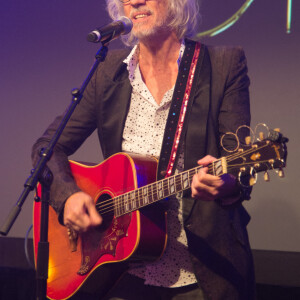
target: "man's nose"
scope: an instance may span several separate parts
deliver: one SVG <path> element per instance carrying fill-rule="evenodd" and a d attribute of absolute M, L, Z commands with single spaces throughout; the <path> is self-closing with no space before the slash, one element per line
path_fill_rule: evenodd
<path fill-rule="evenodd" d="M 134 6 L 134 5 L 145 4 L 146 0 L 131 0 L 130 3 L 130 4 Z"/>

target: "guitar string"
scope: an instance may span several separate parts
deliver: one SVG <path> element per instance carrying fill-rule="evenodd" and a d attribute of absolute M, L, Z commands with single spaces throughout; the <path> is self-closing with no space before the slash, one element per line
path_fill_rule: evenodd
<path fill-rule="evenodd" d="M 135 196 L 133 200 L 131 197 L 129 199 L 128 196 L 126 201 L 125 199 L 125 194 L 119 196 L 114 199 L 110 199 L 106 206 L 102 203 L 98 206 L 101 206 L 101 210 L 102 214 L 108 213 L 116 209 L 125 208 L 128 212 L 128 210 L 132 211 L 136 209 L 126 209 L 126 206 L 130 206 L 136 208 L 136 206 L 139 206 L 140 202 L 146 198 L 142 196 L 141 196 L 139 192 L 137 190 L 131 191 L 126 195 L 133 195 L 133 193 L 137 194 L 137 198 L 135 194 Z M 144 204 L 143 206 L 150 204 L 159 200 L 163 199 L 165 197 L 159 197 L 156 199 L 157 198 L 153 196 L 154 193 L 157 197 L 157 192 L 156 183 L 152 184 L 152 196 L 155 200 L 150 201 L 142 202 Z M 175 185 L 181 184 L 182 178 L 181 174 L 179 174 L 175 176 L 174 181 Z M 173 193 L 170 193 L 168 187 L 166 190 L 165 187 L 163 191 L 167 191 L 167 195 L 169 196 Z M 231 166 L 227 169 L 232 169 L 239 165 L 233 165 L 235 166 Z M 148 193 L 151 186 L 151 185 L 145 188 L 148 189 Z M 134 199 L 135 205 L 133 205 L 132 199 L 133 201 Z M 189 179 L 190 181 L 191 177 L 189 174 Z M 175 188 L 174 193 L 176 193 L 176 189 Z M 182 190 L 181 186 L 180 185 L 180 190 Z M 259 148 L 255 148 L 256 151 Z M 267 162 L 266 160 L 264 163 Z"/>
<path fill-rule="evenodd" d="M 134 206 L 132 202 L 128 202 L 128 208 L 125 208 L 127 207 L 123 205 L 123 203 L 116 206 L 112 204 L 109 208 L 109 206 L 103 209 L 104 208 L 100 208 L 99 211 L 102 215 L 108 213 L 115 211 L 117 209 L 119 209 L 115 215 L 116 215 L 116 217 L 123 215 L 136 210 L 143 207 L 153 203 L 164 198 L 165 197 L 155 199 L 155 197 L 153 202 L 153 200 L 149 200 L 148 202 L 142 202 L 143 199 L 144 198 L 139 197 L 136 199 L 134 199 L 135 204 Z M 171 195 L 170 193 L 168 196 Z M 143 203 L 141 204 L 140 204 L 141 202 Z"/>
<path fill-rule="evenodd" d="M 144 206 L 160 200 L 164 198 L 164 197 L 156 199 L 153 196 L 153 194 L 157 196 L 158 194 L 157 185 L 158 181 L 145 187 L 142 187 L 137 189 L 118 196 L 114 198 L 104 201 L 95 205 L 100 208 L 99 213 L 100 211 L 104 214 L 114 211 L 116 209 L 124 208 L 124 205 L 130 207 L 128 206 L 135 207 L 140 203 L 146 197 L 141 196 L 139 191 L 143 191 L 143 189 L 147 189 L 148 193 L 151 188 L 152 194 L 151 198 L 154 198 L 154 201 L 148 201 Z M 269 145 L 265 145 L 261 146 L 262 147 L 250 148 L 249 150 L 241 152 L 237 152 L 233 154 L 226 157 L 226 159 L 228 162 L 240 157 L 251 153 L 259 150 Z M 197 167 L 179 174 L 172 176 L 175 185 L 182 184 L 182 175 L 188 173 L 189 184 L 192 177 L 189 173 L 194 172 L 203 167 L 204 166 L 197 166 Z M 163 188 L 163 193 L 164 195 L 167 194 L 168 196 L 173 195 L 169 191 L 169 184 L 166 182 L 172 177 L 169 177 L 160 181 Z M 233 169 L 239 166 L 244 166 L 248 164 L 238 164 L 236 165 L 227 166 L 227 170 Z M 212 164 L 208 168 L 210 172 L 214 169 Z M 135 205 L 132 205 L 132 201 L 134 199 Z M 259 163 L 268 163 L 267 159 L 266 161 Z M 178 193 L 177 192 L 175 187 L 174 194 Z M 167 186 L 166 188 L 163 181 L 165 181 Z M 133 199 L 129 195 L 134 195 Z M 254 163 L 248 163 L 250 165 Z M 127 194 L 127 200 L 125 198 Z M 136 209 L 130 210 L 132 211 Z M 168 192 L 164 193 L 166 191 Z"/>
<path fill-rule="evenodd" d="M 128 196 L 126 201 L 125 199 L 125 195 L 129 195 L 137 192 L 137 198 L 135 194 L 134 201 L 138 203 L 145 198 L 137 191 L 141 190 L 146 187 L 142 187 L 140 188 L 118 196 L 114 198 L 105 201 L 96 205 L 105 213 L 113 211 L 113 207 L 114 208 L 118 209 L 123 207 L 124 209 L 124 204 L 129 206 L 130 202 L 132 207 L 137 205 L 132 205 L 132 198 L 128 198 Z M 145 188 L 149 190 L 152 185 L 152 198 L 154 193 L 157 195 L 157 183 L 152 183 Z M 181 183 L 183 173 L 179 174 L 173 177 L 176 186 L 180 181 L 180 185 Z M 247 151 L 238 153 L 238 155 L 233 154 L 233 155 L 227 157 L 227 161 L 234 156 L 239 157 L 246 154 Z M 266 146 L 265 144 L 264 146 L 255 148 L 250 148 L 248 151 L 249 153 L 254 152 Z M 163 199 L 164 197 L 156 199 L 154 196 L 154 201 L 148 201 L 151 203 L 146 203 L 144 206 L 157 201 Z M 164 187 L 163 194 L 167 189 L 167 195 L 170 196 L 169 187 L 165 188 L 162 182 L 163 189 Z M 195 171 L 203 166 L 199 166 L 195 168 L 188 171 Z M 232 169 L 240 165 L 235 165 L 234 166 L 230 166 L 226 169 Z M 169 178 L 161 180 L 166 182 Z M 210 165 L 209 169 L 211 172 L 212 168 Z M 190 173 L 189 175 L 189 180 L 191 180 Z M 106 207 L 103 205 L 106 201 Z M 176 188 L 174 192 L 176 194 Z M 108 211 L 107 209 L 112 209 Z M 265 163 L 269 161 L 265 161 Z M 244 165 L 246 164 L 242 164 L 242 166 Z"/>
<path fill-rule="evenodd" d="M 115 211 L 117 209 L 124 209 L 124 200 L 123 202 L 121 198 L 119 202 L 120 203 L 109 203 L 104 209 L 104 207 L 100 205 L 98 206 L 99 208 L 98 212 L 100 213 L 100 211 L 102 215 L 105 214 Z M 134 205 L 134 207 L 138 206 L 139 209 L 140 207 L 141 208 L 148 205 L 163 199 L 166 197 L 161 197 L 163 198 L 154 199 L 154 201 L 148 201 L 148 203 L 143 203 L 143 205 L 139 204 L 140 205 Z M 132 199 L 131 200 L 134 200 L 135 203 L 140 203 L 144 198 L 139 195 L 138 196 L 138 197 L 134 199 Z M 126 214 L 130 212 L 135 211 L 137 208 L 133 208 L 134 209 L 129 209 L 129 210 L 125 212 L 120 214 L 121 215 Z M 175 193 L 168 193 L 168 197 L 179 192 L 177 191 L 173 192 Z M 110 199 L 111 202 L 115 201 L 113 200 L 119 197 L 118 195 L 118 197 Z M 267 161 L 265 161 L 261 163 L 266 163 L 269 161 L 265 160 Z M 157 194 L 155 193 L 157 192 L 153 191 L 154 194 Z M 131 201 L 131 207 L 133 206 Z M 129 200 L 127 201 L 130 201 L 130 199 Z M 128 203 L 129 206 L 129 202 Z"/>
<path fill-rule="evenodd" d="M 114 209 L 122 209 L 126 208 L 126 205 L 128 205 L 128 209 L 123 213 L 120 215 L 136 210 L 137 208 L 136 209 L 137 205 L 139 208 L 155 202 L 160 200 L 166 197 L 152 197 L 155 198 L 151 200 L 151 199 L 147 202 L 143 202 L 144 198 L 144 197 L 139 195 L 133 199 L 129 199 L 128 198 L 128 202 L 120 201 L 116 205 L 112 204 L 111 206 L 103 207 L 98 211 L 104 214 L 114 211 Z M 167 195 L 170 196 L 170 195 L 178 193 L 175 188 L 174 193 L 169 193 L 171 192 L 167 191 Z M 157 191 L 154 187 L 154 189 L 152 193 L 157 196 Z M 261 163 L 268 163 L 267 159 L 266 161 L 262 161 Z M 135 202 L 135 205 L 132 205 L 132 200 Z M 125 200 L 122 197 L 121 198 L 121 200 Z M 180 188 L 181 192 L 182 188 Z M 142 205 L 139 203 L 143 203 Z M 113 201 L 113 199 L 110 200 Z M 229 168 L 232 169 L 234 168 Z M 190 179 L 192 178 L 191 176 Z M 177 183 L 178 185 L 178 180 Z M 125 208 L 124 206 L 125 203 Z"/>
<path fill-rule="evenodd" d="M 182 175 L 192 171 L 198 170 L 202 168 L 204 166 L 198 166 L 194 168 L 189 170 L 165 179 L 149 184 L 149 186 L 154 184 L 156 185 L 160 182 L 161 182 L 163 187 L 163 181 L 168 181 L 168 179 L 173 178 L 171 177 L 175 178 L 175 181 L 179 179 L 181 182 L 181 179 Z M 233 160 L 246 154 L 246 155 L 252 152 L 254 152 L 261 149 L 266 146 L 262 146 L 261 148 L 251 148 L 247 151 L 249 152 L 245 151 L 240 153 L 227 156 L 226 159 L 229 162 Z M 125 193 L 114 198 L 112 199 L 118 200 L 116 199 L 127 194 L 133 193 L 133 192 L 144 188 L 146 187 L 142 187 L 135 190 Z M 211 172 L 214 168 L 213 164 L 210 164 L 208 167 L 208 171 Z M 107 200 L 100 203 L 99 205 L 103 205 L 106 201 L 111 203 L 111 199 Z M 231 166 L 228 166 L 227 169 L 232 169 Z M 237 166 L 239 165 L 235 165 L 235 167 Z M 241 164 L 244 165 L 246 164 Z"/>
<path fill-rule="evenodd" d="M 114 206 L 116 208 L 120 208 L 123 204 L 127 205 L 131 204 L 130 207 L 139 205 L 132 205 L 132 200 L 137 203 L 145 199 L 144 195 L 145 194 L 141 195 L 138 190 L 134 190 L 127 193 L 127 200 L 125 197 L 126 194 L 121 195 L 107 201 L 106 200 L 106 204 L 102 202 L 98 206 L 102 208 L 102 212 L 105 209 L 109 209 Z M 151 199 L 147 202 L 153 203 L 166 197 L 165 195 L 169 196 L 173 193 L 170 192 L 168 187 L 163 187 L 163 190 L 158 190 L 156 183 L 152 183 L 146 187 L 141 188 L 141 190 L 146 189 L 146 192 L 153 194 L 147 198 Z M 181 174 L 177 174 L 180 176 L 175 177 L 174 183 L 174 194 L 183 190 L 182 185 L 182 178 Z M 194 174 L 194 172 L 191 173 L 188 179 L 189 185 L 185 187 L 188 188 L 190 185 L 192 177 Z M 232 165 L 227 169 L 235 169 L 240 165 Z M 158 197 L 158 191 L 162 192 L 164 196 L 162 197 Z M 266 163 L 269 161 L 261 161 L 261 163 Z M 155 200 L 151 200 L 152 197 Z M 113 201 L 116 204 L 112 204 Z M 243 164 L 244 166 L 248 164 Z"/>

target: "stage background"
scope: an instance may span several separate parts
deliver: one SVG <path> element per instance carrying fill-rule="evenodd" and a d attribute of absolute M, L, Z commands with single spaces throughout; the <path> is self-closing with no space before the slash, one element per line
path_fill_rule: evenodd
<path fill-rule="evenodd" d="M 88 32 L 109 22 L 103 0 L 30 0 L 26 1 L 11 0 L 0 3 L 0 137 L 1 141 L 0 154 L 1 159 L 0 204 L 0 224 L 2 224 L 21 193 L 25 181 L 32 167 L 30 156 L 32 144 L 43 132 L 49 123 L 69 105 L 71 99 L 70 92 L 73 87 L 80 87 L 93 62 L 98 45 L 88 43 L 85 38 Z M 272 128 L 279 127 L 290 140 L 288 144 L 288 165 L 285 171 L 285 178 L 280 179 L 275 173 L 271 173 L 271 182 L 265 183 L 261 175 L 252 194 L 252 200 L 244 204 L 253 218 L 248 228 L 252 247 L 256 250 L 300 253 L 299 233 L 300 229 L 299 173 L 300 166 L 298 153 L 300 145 L 299 137 L 300 61 L 300 1 L 293 1 L 293 13 L 291 33 L 286 35 L 286 1 L 256 0 L 235 25 L 216 37 L 204 39 L 205 44 L 240 45 L 245 49 L 251 80 L 251 101 L 252 127 L 261 122 L 265 123 Z M 202 32 L 223 22 L 236 12 L 245 1 L 239 0 L 202 0 Z M 33 193 L 27 200 L 16 222 L 10 232 L 9 237 L 23 238 L 32 221 L 32 211 Z M 102 159 L 95 133 L 72 159 L 99 163 Z M 113 41 L 109 48 L 122 47 L 120 41 Z"/>

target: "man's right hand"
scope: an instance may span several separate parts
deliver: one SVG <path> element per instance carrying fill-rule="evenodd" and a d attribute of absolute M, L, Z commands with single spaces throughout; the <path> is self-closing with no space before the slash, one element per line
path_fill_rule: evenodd
<path fill-rule="evenodd" d="M 64 224 L 71 227 L 74 230 L 78 232 L 83 232 L 87 231 L 91 227 L 93 227 L 102 224 L 102 218 L 97 211 L 93 200 L 90 195 L 84 192 L 80 191 L 80 192 L 75 193 L 68 198 L 65 204 L 64 211 Z"/>

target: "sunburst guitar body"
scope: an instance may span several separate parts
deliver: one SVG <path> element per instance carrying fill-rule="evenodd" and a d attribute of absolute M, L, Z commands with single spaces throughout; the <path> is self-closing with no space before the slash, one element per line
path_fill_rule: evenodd
<path fill-rule="evenodd" d="M 123 272 L 126 267 L 124 262 L 144 260 L 153 261 L 161 255 L 166 245 L 166 233 L 165 212 L 149 207 L 133 211 L 133 204 L 122 197 L 126 192 L 135 191 L 139 188 L 156 180 L 157 159 L 151 157 L 142 157 L 120 153 L 95 166 L 86 165 L 71 161 L 70 166 L 77 185 L 94 199 L 99 212 L 103 217 L 104 223 L 99 227 L 73 238 L 67 228 L 59 223 L 56 212 L 50 206 L 49 213 L 49 229 L 48 233 L 49 247 L 49 261 L 47 287 L 47 297 L 51 299 L 67 299 L 80 290 L 96 290 L 101 295 L 106 293 Z M 34 207 L 34 242 L 35 258 L 37 258 L 38 245 L 40 234 L 40 202 L 35 202 Z M 145 206 L 141 203 L 136 203 L 136 208 Z"/>

